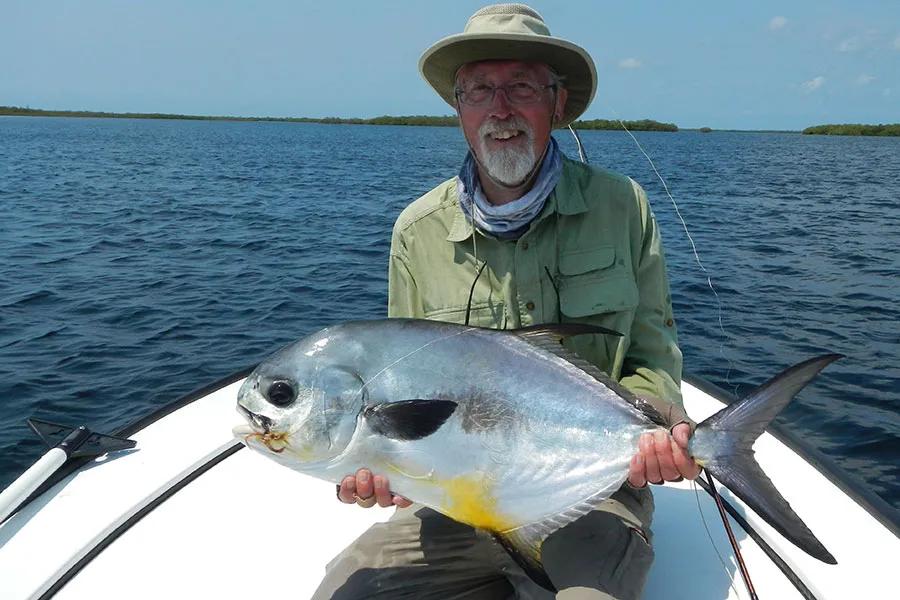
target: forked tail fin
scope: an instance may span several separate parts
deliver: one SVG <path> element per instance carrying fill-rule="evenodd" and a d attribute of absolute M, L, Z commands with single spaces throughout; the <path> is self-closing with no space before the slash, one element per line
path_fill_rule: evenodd
<path fill-rule="evenodd" d="M 772 420 L 799 391 L 828 364 L 842 357 L 838 354 L 829 354 L 805 361 L 787 369 L 755 390 L 745 398 L 727 407 L 700 423 L 691 439 L 689 451 L 695 459 L 781 534 L 810 555 L 829 564 L 838 564 L 835 559 L 814 535 L 777 490 L 755 460 L 751 446 Z"/>

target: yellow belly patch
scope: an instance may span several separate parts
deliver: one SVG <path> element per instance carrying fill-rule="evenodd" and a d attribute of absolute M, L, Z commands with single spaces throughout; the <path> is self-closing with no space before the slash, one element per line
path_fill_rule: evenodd
<path fill-rule="evenodd" d="M 445 513 L 455 520 L 486 530 L 501 532 L 514 528 L 517 524 L 510 518 L 500 513 L 497 509 L 497 501 L 492 492 L 493 484 L 489 482 L 481 475 L 458 476 L 440 484 L 446 493 Z"/>

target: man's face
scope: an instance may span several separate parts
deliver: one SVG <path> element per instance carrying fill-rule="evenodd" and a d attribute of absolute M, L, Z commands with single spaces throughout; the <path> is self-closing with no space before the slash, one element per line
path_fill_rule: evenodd
<path fill-rule="evenodd" d="M 533 85 L 541 90 L 538 101 L 526 104 L 511 102 L 505 91 L 499 89 L 484 106 L 472 106 L 460 101 L 458 105 L 462 129 L 479 161 L 493 178 L 509 186 L 520 185 L 534 168 L 548 144 L 555 116 L 561 118 L 567 94 L 564 88 L 553 89 L 543 87 L 552 83 L 551 71 L 545 64 L 498 60 L 466 64 L 457 75 L 457 88 L 468 90 L 481 86 L 500 87 L 523 83 Z"/>

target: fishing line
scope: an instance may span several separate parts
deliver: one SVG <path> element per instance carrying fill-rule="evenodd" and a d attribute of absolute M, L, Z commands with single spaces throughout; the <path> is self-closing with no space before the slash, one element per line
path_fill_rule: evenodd
<path fill-rule="evenodd" d="M 725 383 L 731 386 L 730 375 L 733 369 L 734 363 L 724 352 L 724 345 L 729 337 L 724 327 L 723 320 L 723 305 L 720 297 L 711 280 L 711 276 L 703 264 L 695 243 L 678 205 L 670 191 L 666 182 L 659 172 L 652 159 L 618 115 L 614 108 L 610 106 L 610 110 L 614 113 L 617 121 L 625 132 L 629 135 L 648 162 L 661 183 L 666 194 L 674 207 L 675 213 L 682 225 L 683 229 L 690 244 L 695 261 L 705 276 L 709 288 L 715 297 L 717 305 L 717 319 L 722 338 L 719 348 L 719 355 L 729 363 L 725 376 Z M 733 386 L 736 394 L 738 386 Z"/>
<path fill-rule="evenodd" d="M 386 371 L 411 356 L 431 345 L 448 339 L 454 337 L 465 334 L 477 329 L 474 327 L 467 327 L 458 332 L 439 337 L 429 341 L 416 348 L 383 368 L 374 375 L 360 387 L 356 394 L 358 396 L 369 384 Z"/>
<path fill-rule="evenodd" d="M 589 162 L 582 143 L 580 137 L 575 129 L 569 124 L 567 127 L 570 132 L 573 136 L 575 140 L 579 156 L 581 162 L 587 164 Z"/>
<path fill-rule="evenodd" d="M 734 585 L 733 577 L 713 538 L 704 514 L 700 500 L 698 487 L 695 481 L 691 481 L 691 486 L 695 494 L 698 509 L 704 529 L 716 554 L 731 588 L 737 598 L 740 600 L 740 595 Z"/>
<path fill-rule="evenodd" d="M 711 276 L 700 258 L 696 245 L 678 205 L 669 189 L 668 185 L 660 173 L 652 159 L 613 108 L 610 107 L 622 129 L 626 132 L 646 159 L 661 183 L 666 194 L 674 207 L 675 213 L 681 223 L 692 250 L 695 261 L 705 276 L 709 288 L 715 297 L 717 306 L 717 319 L 722 340 L 719 347 L 719 355 L 728 362 L 728 367 L 725 377 L 726 383 L 730 384 L 729 378 L 733 365 L 732 361 L 724 354 L 724 345 L 728 338 L 723 321 L 723 308 L 720 296 L 712 282 Z M 716 490 L 711 475 L 707 472 L 710 491 L 714 498 L 731 545 L 742 577 L 752 600 L 758 600 L 738 544 L 735 538 L 720 498 Z M 714 542 L 713 546 L 720 561 L 725 566 Z M 733 590 L 734 588 L 732 577 L 728 575 Z"/>

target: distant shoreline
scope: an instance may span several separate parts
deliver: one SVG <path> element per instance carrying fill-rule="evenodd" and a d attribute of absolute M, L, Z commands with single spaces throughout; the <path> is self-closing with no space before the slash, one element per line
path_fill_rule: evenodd
<path fill-rule="evenodd" d="M 810 127 L 805 129 L 801 132 L 806 135 L 831 135 L 854 136 L 900 136 L 900 124 L 880 124 L 876 125 L 854 124 L 826 124 Z"/>
<path fill-rule="evenodd" d="M 319 118 L 305 117 L 254 117 L 190 115 L 163 113 L 119 113 L 96 111 L 45 110 L 10 106 L 0 106 L 0 116 L 60 117 L 85 118 L 183 120 L 208 121 L 268 122 L 368 125 L 423 126 L 457 127 L 458 118 L 452 115 L 440 116 L 413 115 L 401 116 L 381 116 L 367 119 L 330 117 Z M 854 124 L 828 124 L 809 127 L 802 130 L 784 130 L 766 129 L 760 130 L 714 129 L 708 127 L 680 129 L 677 125 L 648 119 L 624 121 L 602 119 L 577 120 L 571 125 L 578 130 L 621 130 L 623 123 L 629 131 L 648 131 L 671 132 L 686 131 L 706 133 L 717 132 L 756 133 L 786 133 L 810 135 L 873 136 L 900 136 L 900 124 L 880 124 L 876 125 Z"/>
<path fill-rule="evenodd" d="M 458 120 L 456 116 L 426 116 L 422 115 L 400 116 L 381 116 L 369 119 L 328 117 L 322 118 L 300 117 L 260 117 L 210 116 L 156 113 L 119 113 L 92 111 L 59 111 L 6 106 L 0 106 L 0 116 L 72 117 L 77 118 L 160 119 L 214 121 L 270 122 L 370 125 L 434 126 L 458 127 Z M 679 130 L 676 125 L 647 119 L 632 121 L 624 121 L 625 126 L 631 131 L 660 131 L 675 132 Z M 622 125 L 618 121 L 599 119 L 575 121 L 572 126 L 582 130 L 606 130 L 621 129 Z"/>

